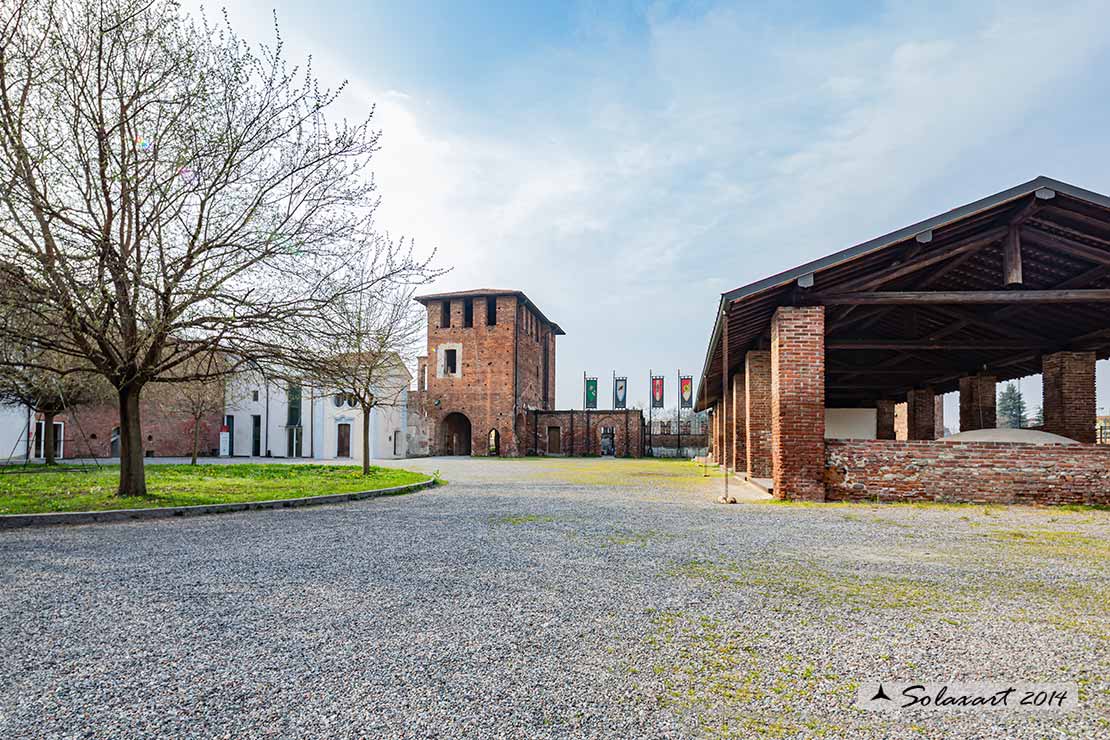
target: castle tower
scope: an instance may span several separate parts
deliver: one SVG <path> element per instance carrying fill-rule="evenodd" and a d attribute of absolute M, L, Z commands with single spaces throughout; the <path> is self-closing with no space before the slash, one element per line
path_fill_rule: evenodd
<path fill-rule="evenodd" d="M 415 299 L 427 308 L 427 355 L 418 359 L 417 392 L 412 395 L 413 406 L 419 406 L 425 417 L 429 455 L 523 455 L 527 449 L 525 434 L 528 412 L 536 409 L 550 410 L 555 408 L 555 337 L 566 333 L 540 311 L 522 291 L 483 289 L 420 296 Z"/>

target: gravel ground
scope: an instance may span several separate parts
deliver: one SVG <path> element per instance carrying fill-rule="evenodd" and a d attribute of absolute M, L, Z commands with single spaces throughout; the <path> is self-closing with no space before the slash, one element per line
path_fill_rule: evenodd
<path fill-rule="evenodd" d="M 439 470 L 451 484 L 435 491 L 336 506 L 142 522 L 0 532 L 0 738 L 741 737 L 1110 738 L 1110 513 L 1020 508 L 839 505 L 715 504 L 723 483 L 682 462 L 428 459 L 401 463 L 410 469 Z M 852 707 L 858 683 L 875 680 L 1076 681 L 1084 704 L 1073 713 L 870 713 Z"/>

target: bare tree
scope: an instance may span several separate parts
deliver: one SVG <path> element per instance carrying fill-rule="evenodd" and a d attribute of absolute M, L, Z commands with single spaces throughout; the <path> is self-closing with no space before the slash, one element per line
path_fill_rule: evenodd
<path fill-rule="evenodd" d="M 160 389 L 164 407 L 180 415 L 188 418 L 192 436 L 191 464 L 196 465 L 198 461 L 201 429 L 206 418 L 222 414 L 226 403 L 230 402 L 226 397 L 225 389 L 235 385 L 227 383 L 222 375 L 214 374 L 206 377 L 201 376 L 194 379 L 176 383 L 167 383 Z"/>
<path fill-rule="evenodd" d="M 51 465 L 56 463 L 56 443 L 54 424 L 56 416 L 84 404 L 105 401 L 110 395 L 110 390 L 101 377 L 83 372 L 67 372 L 66 358 L 39 352 L 32 353 L 22 348 L 6 345 L 0 349 L 0 403 L 24 405 L 43 417 L 42 449 L 45 463 Z M 31 436 L 28 429 L 28 443 Z"/>
<path fill-rule="evenodd" d="M 299 358 L 295 366 L 302 376 L 323 392 L 343 394 L 355 401 L 362 413 L 362 466 L 364 475 L 370 473 L 370 422 L 373 409 L 398 407 L 404 404 L 410 377 L 405 366 L 412 364 L 425 325 L 424 316 L 413 299 L 416 288 L 440 275 L 440 271 L 428 269 L 403 281 L 393 280 L 387 282 L 371 279 L 378 269 L 372 262 L 359 267 L 361 284 L 371 286 L 348 294 L 335 301 L 320 316 L 317 324 L 296 353 Z M 387 252 L 399 248 L 382 236 L 380 250 Z"/>
<path fill-rule="evenodd" d="M 341 90 L 320 89 L 309 67 L 288 69 L 275 22 L 275 43 L 251 48 L 227 24 L 189 19 L 172 0 L 8 0 L 0 10 L 0 277 L 11 289 L 0 296 L 0 311 L 42 312 L 41 320 L 26 324 L 50 330 L 15 331 L 0 339 L 53 353 L 105 378 L 115 390 L 120 410 L 120 496 L 146 495 L 139 398 L 146 385 L 157 381 L 186 382 L 197 378 L 179 368 L 225 349 L 241 361 L 273 354 L 302 329 L 303 322 L 349 292 L 369 289 L 346 269 L 380 245 L 370 237 L 377 196 L 367 166 L 379 140 L 369 121 L 330 125 L 324 115 Z M 387 280 L 421 268 L 406 251 L 379 255 L 373 280 Z"/>

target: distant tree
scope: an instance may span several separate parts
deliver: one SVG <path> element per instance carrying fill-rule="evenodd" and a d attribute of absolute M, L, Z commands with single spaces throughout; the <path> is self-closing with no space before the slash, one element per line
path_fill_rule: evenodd
<path fill-rule="evenodd" d="M 997 401 L 997 420 L 999 428 L 1023 428 L 1028 426 L 1026 403 L 1020 390 L 1013 382 L 1006 384 L 1000 392 Z"/>
<path fill-rule="evenodd" d="M 57 415 L 84 404 L 102 401 L 110 397 L 110 389 L 99 376 L 75 370 L 67 362 L 68 358 L 51 353 L 39 352 L 11 345 L 0 346 L 0 403 L 22 405 L 43 416 L 43 436 L 41 441 L 44 459 L 47 465 L 56 464 L 54 423 Z"/>
<path fill-rule="evenodd" d="M 202 380 L 181 371 L 181 366 L 228 349 L 239 359 L 268 356 L 283 346 L 282 339 L 347 291 L 364 288 L 346 270 L 377 245 L 367 240 L 378 196 L 367 166 L 380 138 L 369 119 L 333 124 L 324 117 L 340 91 L 320 88 L 309 67 L 288 68 L 279 33 L 274 44 L 251 47 L 228 26 L 190 20 L 176 0 L 10 0 L 0 5 L 0 279 L 9 289 L 0 296 L 0 312 L 43 311 L 32 330 L 7 334 L 1 340 L 67 357 L 76 368 L 99 374 L 115 389 L 120 421 L 120 496 L 147 495 L 139 398 L 148 383 Z M 380 261 L 393 274 L 405 274 L 411 263 Z"/>
<path fill-rule="evenodd" d="M 1030 420 L 1030 426 L 1040 427 L 1044 425 L 1043 406 L 1039 405 Z"/>
<path fill-rule="evenodd" d="M 289 354 L 283 366 L 296 373 L 296 380 L 309 383 L 325 393 L 340 393 L 353 400 L 362 412 L 362 468 L 364 476 L 369 473 L 371 454 L 370 421 L 373 408 L 402 406 L 409 385 L 406 365 L 413 364 L 425 326 L 425 315 L 414 301 L 415 289 L 443 273 L 431 267 L 430 259 L 422 262 L 402 279 L 390 276 L 379 279 L 384 267 L 371 261 L 357 267 L 357 281 L 365 287 L 340 297 L 323 309 Z M 378 253 L 391 254 L 402 248 L 381 235 Z"/>

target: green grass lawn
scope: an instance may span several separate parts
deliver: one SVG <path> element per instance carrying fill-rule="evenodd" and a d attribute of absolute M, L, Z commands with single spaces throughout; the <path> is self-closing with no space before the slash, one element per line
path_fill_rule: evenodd
<path fill-rule="evenodd" d="M 284 499 L 373 490 L 415 483 L 426 479 L 428 475 L 392 468 L 372 467 L 369 475 L 364 477 L 357 466 L 267 464 L 155 465 L 145 467 L 149 496 L 120 498 L 115 496 L 120 468 L 112 466 L 84 470 L 68 466 L 0 469 L 0 514 L 16 514 L 162 507 Z"/>

